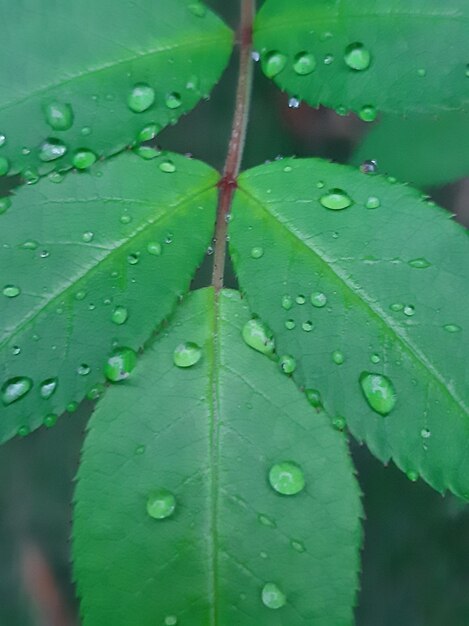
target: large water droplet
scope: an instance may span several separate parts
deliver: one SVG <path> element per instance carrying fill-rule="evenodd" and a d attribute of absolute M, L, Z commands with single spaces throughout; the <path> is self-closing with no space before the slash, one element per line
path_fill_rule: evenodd
<path fill-rule="evenodd" d="M 201 359 L 202 355 L 202 350 L 196 343 L 192 342 L 185 342 L 178 345 L 175 349 L 173 355 L 173 361 L 176 366 L 182 368 L 187 368 L 192 366 L 196 364 Z"/>
<path fill-rule="evenodd" d="M 263 604 L 270 609 L 279 609 L 286 604 L 286 596 L 279 588 L 275 583 L 271 582 L 265 584 L 262 590 L 261 596 Z"/>
<path fill-rule="evenodd" d="M 345 55 L 344 59 L 347 66 L 354 70 L 359 71 L 366 70 L 370 66 L 371 60 L 371 55 L 369 50 L 361 43 L 356 42 L 348 46 L 345 51 Z"/>
<path fill-rule="evenodd" d="M 116 306 L 113 312 L 112 313 L 111 318 L 112 322 L 118 325 L 122 325 L 123 324 L 127 321 L 128 317 L 128 311 L 126 307 L 122 306 Z"/>
<path fill-rule="evenodd" d="M 33 385 L 33 382 L 29 377 L 13 377 L 5 382 L 1 389 L 1 399 L 3 404 L 7 406 L 23 398 L 31 389 Z"/>
<path fill-rule="evenodd" d="M 359 379 L 360 385 L 366 400 L 371 408 L 376 412 L 384 416 L 388 415 L 393 409 L 396 403 L 397 398 L 395 390 L 391 380 L 384 375 L 366 372 L 362 372 Z"/>
<path fill-rule="evenodd" d="M 40 390 L 40 396 L 44 399 L 49 399 L 55 392 L 57 388 L 58 384 L 58 378 L 50 378 L 43 381 L 40 385 L 39 392 Z"/>
<path fill-rule="evenodd" d="M 51 102 L 45 106 L 44 111 L 47 124 L 54 130 L 59 131 L 63 131 L 67 130 L 72 126 L 74 117 L 71 105 L 59 102 Z"/>
<path fill-rule="evenodd" d="M 146 508 L 148 515 L 154 519 L 158 519 L 159 520 L 167 518 L 173 514 L 176 506 L 176 500 L 173 494 L 169 491 L 165 489 L 159 489 L 159 490 L 152 492 L 148 498 Z"/>
<path fill-rule="evenodd" d="M 72 162 L 73 166 L 80 170 L 83 170 L 88 168 L 96 162 L 97 158 L 96 154 L 90 150 L 82 149 L 76 152 L 73 157 Z"/>
<path fill-rule="evenodd" d="M 342 210 L 347 208 L 351 206 L 353 202 L 346 192 L 339 188 L 335 188 L 330 190 L 327 194 L 321 196 L 320 201 L 321 205 L 326 208 L 332 210 Z"/>
<path fill-rule="evenodd" d="M 262 63 L 264 72 L 267 77 L 272 78 L 279 74 L 285 67 L 287 62 L 287 57 L 283 54 L 277 51 L 270 51 L 264 58 Z"/>
<path fill-rule="evenodd" d="M 174 92 L 169 94 L 168 94 L 165 99 L 165 103 L 167 107 L 171 109 L 175 109 L 180 107 L 182 103 L 182 101 L 181 97 L 179 93 Z"/>
<path fill-rule="evenodd" d="M 275 347 L 275 342 L 271 332 L 267 326 L 257 319 L 251 319 L 243 326 L 242 333 L 243 338 L 246 344 L 255 350 L 267 355 L 273 354 Z"/>
<path fill-rule="evenodd" d="M 39 150 L 39 159 L 44 162 L 49 162 L 57 159 L 63 156 L 67 152 L 67 148 L 64 143 L 56 139 L 48 139 L 42 143 Z"/>
<path fill-rule="evenodd" d="M 269 472 L 269 481 L 274 490 L 283 495 L 295 495 L 304 489 L 305 483 L 304 473 L 300 467 L 294 463 L 286 461 L 273 465 Z"/>
<path fill-rule="evenodd" d="M 128 98 L 127 102 L 129 107 L 133 112 L 140 113 L 145 111 L 151 107 L 155 100 L 155 92 L 152 87 L 145 83 L 139 83 L 134 86 Z"/>
<path fill-rule="evenodd" d="M 13 298 L 19 296 L 21 292 L 20 288 L 14 285 L 6 285 L 3 289 L 2 291 L 3 295 L 9 298 Z"/>
<path fill-rule="evenodd" d="M 315 56 L 311 53 L 305 52 L 301 52 L 295 56 L 293 67 L 294 71 L 299 75 L 307 75 L 311 73 L 315 70 L 317 64 Z"/>
<path fill-rule="evenodd" d="M 296 362 L 294 358 L 289 355 L 282 355 L 279 360 L 279 365 L 282 372 L 288 375 L 292 374 L 296 368 Z"/>
<path fill-rule="evenodd" d="M 127 379 L 137 363 L 137 355 L 133 349 L 126 347 L 120 347 L 115 349 L 108 359 L 104 369 L 104 372 L 107 379 L 112 382 L 118 382 Z"/>

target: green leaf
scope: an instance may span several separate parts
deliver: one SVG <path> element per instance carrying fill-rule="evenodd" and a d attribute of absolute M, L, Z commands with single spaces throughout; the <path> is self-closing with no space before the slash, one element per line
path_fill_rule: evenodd
<path fill-rule="evenodd" d="M 96 157 L 109 156 L 140 140 L 148 139 L 194 107 L 200 99 L 207 96 L 225 68 L 232 49 L 232 32 L 199 1 L 181 0 L 140 0 L 137 4 L 126 0 L 77 0 L 73 3 L 30 0 L 15 2 L 0 0 L 0 15 L 4 26 L 0 43 L 2 63 L 0 103 L 1 130 L 0 173 L 15 174 L 22 171 L 27 179 L 57 169 L 62 170 L 72 167 L 87 168 Z"/>
<path fill-rule="evenodd" d="M 117 626 L 166 624 L 260 626 L 314 624 L 318 626 L 350 626 L 357 582 L 358 550 L 361 541 L 359 496 L 343 434 L 333 430 L 323 412 L 313 410 L 275 363 L 244 344 L 241 331 L 250 316 L 236 291 L 222 291 L 216 302 L 211 288 L 193 292 L 178 310 L 170 329 L 144 354 L 130 380 L 108 391 L 91 420 L 75 495 L 74 558 L 84 626 Z M 184 350 L 199 357 L 189 368 L 174 365 Z M 293 483 L 282 484 L 281 470 L 293 477 Z M 289 495 L 281 495 L 270 485 L 270 481 Z M 288 467 L 274 467 L 287 461 Z"/>
<path fill-rule="evenodd" d="M 443 3 L 439 0 L 345 0 L 338 2 L 331 0 L 266 0 L 257 17 L 255 25 L 255 45 L 259 51 L 264 72 L 291 95 L 307 102 L 312 106 L 325 105 L 343 113 L 350 109 L 358 113 L 364 121 L 373 121 L 379 111 L 395 113 L 412 112 L 438 112 L 469 107 L 468 60 L 462 53 L 469 37 L 469 15 L 467 3 L 460 0 L 450 0 Z"/>
<path fill-rule="evenodd" d="M 0 217 L 3 244 L 0 248 L 0 439 L 4 441 L 17 433 L 24 434 L 44 423 L 49 427 L 66 408 L 71 410 L 87 393 L 92 399 L 99 395 L 104 378 L 104 366 L 113 349 L 123 347 L 137 351 L 156 327 L 171 311 L 178 298 L 185 290 L 210 241 L 214 222 L 218 174 L 204 164 L 173 154 L 146 161 L 133 154 L 127 154 L 96 166 L 91 173 L 70 173 L 59 185 L 46 178 L 34 186 L 22 187 L 12 199 L 12 204 Z M 107 376 L 113 380 L 134 364 L 134 352 L 126 351 L 108 365 Z"/>
<path fill-rule="evenodd" d="M 377 159 L 380 171 L 390 174 L 404 181 L 408 181 L 420 187 L 429 187 L 445 184 L 469 175 L 469 114 L 459 112 L 450 112 L 435 116 L 427 116 L 415 115 L 404 118 L 386 116 L 366 135 L 353 156 L 352 162 L 358 164 L 369 158 Z"/>
<path fill-rule="evenodd" d="M 449 214 L 425 201 L 419 192 L 389 180 L 316 159 L 300 160 L 290 159 L 249 170 L 240 177 L 230 227 L 231 247 L 238 277 L 253 311 L 264 319 L 275 333 L 280 351 L 297 357 L 298 366 L 294 376 L 300 386 L 319 390 L 329 414 L 345 417 L 354 436 L 366 441 L 372 452 L 385 463 L 390 458 L 413 479 L 420 475 L 439 491 L 448 488 L 462 497 L 469 498 L 469 439 L 468 384 L 466 362 L 468 351 L 469 269 L 467 233 L 450 219 Z"/>

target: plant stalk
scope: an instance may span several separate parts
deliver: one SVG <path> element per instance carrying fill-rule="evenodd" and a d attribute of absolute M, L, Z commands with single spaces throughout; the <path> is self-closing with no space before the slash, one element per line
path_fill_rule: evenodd
<path fill-rule="evenodd" d="M 243 155 L 250 108 L 253 68 L 252 55 L 252 31 L 255 12 L 255 0 L 241 0 L 241 18 L 238 36 L 240 49 L 239 69 L 234 114 L 231 129 L 231 134 L 222 178 L 219 183 L 219 193 L 215 234 L 214 261 L 212 279 L 212 284 L 217 292 L 223 288 L 223 283 L 226 254 L 228 221 L 234 192 L 237 186 L 237 180 Z"/>

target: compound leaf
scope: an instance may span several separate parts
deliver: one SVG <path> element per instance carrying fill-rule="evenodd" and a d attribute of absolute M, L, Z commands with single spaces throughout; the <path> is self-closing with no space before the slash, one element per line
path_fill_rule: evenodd
<path fill-rule="evenodd" d="M 385 462 L 391 458 L 414 480 L 420 475 L 439 491 L 448 488 L 462 497 L 469 498 L 469 457 L 468 372 L 465 366 L 468 352 L 469 269 L 467 233 L 450 219 L 449 214 L 427 202 L 420 193 L 394 181 L 316 159 L 298 160 L 289 159 L 253 169 L 241 175 L 230 227 L 231 246 L 238 278 L 253 311 L 264 319 L 274 331 L 280 351 L 299 359 L 295 377 L 299 386 L 320 391 L 327 412 L 345 418 L 355 437 L 366 442 L 374 454 Z"/>
<path fill-rule="evenodd" d="M 92 172 L 70 173 L 58 185 L 45 177 L 37 185 L 20 188 L 0 220 L 3 245 L 0 249 L 0 439 L 4 441 L 18 432 L 24 434 L 44 423 L 50 426 L 66 408 L 71 409 L 88 393 L 92 398 L 99 394 L 104 378 L 103 368 L 114 347 L 138 350 L 156 327 L 170 312 L 178 298 L 186 288 L 210 241 L 214 222 L 218 174 L 202 163 L 172 154 L 145 161 L 132 153 L 95 166 Z M 134 359 L 133 352 L 125 352 L 131 363 Z M 111 377 L 120 375 L 118 367 Z"/>
<path fill-rule="evenodd" d="M 227 64 L 232 46 L 232 33 L 223 22 L 198 1 L 182 0 L 114 0 L 110 1 L 76 0 L 72 3 L 43 0 L 24 0 L 20 2 L 0 1 L 0 20 L 3 25 L 0 43 L 0 54 L 3 60 L 0 82 L 0 129 L 1 133 L 0 174 L 23 172 L 28 179 L 55 169 L 63 170 L 73 166 L 86 169 L 97 156 L 108 156 L 138 141 L 152 138 L 160 130 L 194 107 L 201 98 L 208 95 Z"/>
<path fill-rule="evenodd" d="M 460 0 L 451 0 L 443 3 L 439 0 L 345 0 L 338 2 L 334 0 L 267 0 L 258 14 L 255 25 L 255 45 L 260 53 L 263 71 L 290 94 L 315 106 L 322 104 L 343 112 L 350 109 L 358 113 L 364 121 L 373 121 L 379 111 L 395 113 L 422 112 L 436 113 L 449 110 L 469 109 L 468 59 L 461 55 L 469 36 L 469 14 L 467 2 Z"/>
<path fill-rule="evenodd" d="M 130 379 L 109 390 L 91 418 L 75 495 L 74 561 L 85 626 L 100 626 L 111 622 L 115 626 L 167 624 L 261 626 L 315 624 L 319 626 L 350 626 L 361 537 L 359 496 L 343 434 L 333 430 L 323 412 L 314 410 L 274 361 L 246 346 L 240 332 L 250 317 L 237 292 L 223 290 L 215 301 L 211 288 L 191 293 L 178 310 L 169 330 L 143 355 Z"/>

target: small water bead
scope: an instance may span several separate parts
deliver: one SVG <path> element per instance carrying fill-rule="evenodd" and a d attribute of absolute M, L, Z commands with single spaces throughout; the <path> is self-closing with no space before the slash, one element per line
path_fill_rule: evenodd
<path fill-rule="evenodd" d="M 176 626 L 178 621 L 176 616 L 172 615 L 170 615 L 165 617 L 164 624 L 166 626 Z"/>
<path fill-rule="evenodd" d="M 70 104 L 55 101 L 47 104 L 44 109 L 45 118 L 47 123 L 53 130 L 62 131 L 68 130 L 73 125 L 74 117 L 73 110 Z"/>
<path fill-rule="evenodd" d="M 188 5 L 188 7 L 192 14 L 197 17 L 204 17 L 206 14 L 206 9 L 205 5 L 200 2 L 194 2 Z"/>
<path fill-rule="evenodd" d="M 264 551 L 261 551 L 259 554 L 259 555 L 262 559 L 266 559 L 268 558 L 268 554 Z"/>
<path fill-rule="evenodd" d="M 23 170 L 21 175 L 27 185 L 31 185 L 35 184 L 39 181 L 40 177 L 37 171 L 32 168 L 28 168 L 24 170 Z"/>
<path fill-rule="evenodd" d="M 44 162 L 48 162 L 53 161 L 63 156 L 67 152 L 67 148 L 65 144 L 59 140 L 53 139 L 48 139 L 42 143 L 39 149 L 39 159 Z"/>
<path fill-rule="evenodd" d="M 422 429 L 420 434 L 423 439 L 427 439 L 431 437 L 431 431 L 427 428 L 423 428 L 425 429 Z"/>
<path fill-rule="evenodd" d="M 173 361 L 176 366 L 180 368 L 186 368 L 194 366 L 195 364 L 199 362 L 202 356 L 202 350 L 195 342 L 185 342 L 178 345 L 173 352 Z"/>
<path fill-rule="evenodd" d="M 133 349 L 126 347 L 119 347 L 114 349 L 107 361 L 104 368 L 104 373 L 107 379 L 112 382 L 118 382 L 127 379 L 132 371 L 135 367 L 137 362 L 137 354 Z"/>
<path fill-rule="evenodd" d="M 335 429 L 339 431 L 343 431 L 346 427 L 346 421 L 344 417 L 340 416 L 337 416 L 332 419 L 332 424 Z"/>
<path fill-rule="evenodd" d="M 378 165 L 376 160 L 372 159 L 363 162 L 360 166 L 360 171 L 365 174 L 376 174 L 378 170 Z"/>
<path fill-rule="evenodd" d="M 314 327 L 313 323 L 310 321 L 306 321 L 302 323 L 302 327 L 303 331 L 308 332 L 312 331 Z"/>
<path fill-rule="evenodd" d="M 11 203 L 11 198 L 7 196 L 8 197 L 0 198 L 0 215 L 6 212 L 11 206 L 12 202 Z"/>
<path fill-rule="evenodd" d="M 251 256 L 253 259 L 257 259 L 261 258 L 264 254 L 264 250 L 262 247 L 256 246 L 251 249 Z"/>
<path fill-rule="evenodd" d="M 287 165 L 283 169 L 283 171 L 287 173 L 291 172 L 293 168 L 292 167 Z"/>
<path fill-rule="evenodd" d="M 24 425 L 20 427 L 19 428 L 17 434 L 21 437 L 25 437 L 31 433 L 29 426 Z"/>
<path fill-rule="evenodd" d="M 140 113 L 145 111 L 151 107 L 155 100 L 155 92 L 152 87 L 145 83 L 139 83 L 134 86 L 128 97 L 127 102 L 128 105 L 131 110 L 136 113 Z"/>
<path fill-rule="evenodd" d="M 85 376 L 89 374 L 91 370 L 90 366 L 88 364 L 82 363 L 84 364 L 80 364 L 77 369 L 77 373 L 81 376 Z"/>
<path fill-rule="evenodd" d="M 288 375 L 292 374 L 295 371 L 296 367 L 296 362 L 294 358 L 292 356 L 288 355 L 284 355 L 280 357 L 279 364 L 280 368 L 282 372 Z"/>
<path fill-rule="evenodd" d="M 263 514 L 259 514 L 258 517 L 258 521 L 264 526 L 272 529 L 277 527 L 277 525 L 274 520 L 273 520 L 268 516 Z"/>
<path fill-rule="evenodd" d="M 330 210 L 342 210 L 347 208 L 351 206 L 353 202 L 346 192 L 338 188 L 334 188 L 320 198 L 320 202 L 323 207 Z"/>
<path fill-rule="evenodd" d="M 10 164 L 9 160 L 5 157 L 0 157 L 0 176 L 3 176 L 7 174 L 10 168 Z"/>
<path fill-rule="evenodd" d="M 371 63 L 371 52 L 361 43 L 357 42 L 346 47 L 344 59 L 347 66 L 352 69 L 358 71 L 362 71 L 368 69 Z"/>
<path fill-rule="evenodd" d="M 401 303 L 394 303 L 390 305 L 390 309 L 395 312 L 399 312 L 403 310 L 404 309 L 404 305 Z"/>
<path fill-rule="evenodd" d="M 266 583 L 262 589 L 261 595 L 262 601 L 265 606 L 270 609 L 276 610 L 282 608 L 286 603 L 286 596 L 275 583 L 271 582 Z"/>
<path fill-rule="evenodd" d="M 334 60 L 334 56 L 331 54 L 326 54 L 324 57 L 323 61 L 325 65 L 330 65 L 332 64 Z"/>
<path fill-rule="evenodd" d="M 84 300 L 86 298 L 87 292 L 84 290 L 79 290 L 79 291 L 75 293 L 75 300 L 80 301 Z"/>
<path fill-rule="evenodd" d="M 251 57 L 254 62 L 259 62 L 260 58 L 260 54 L 258 51 L 254 50 L 251 53 Z"/>
<path fill-rule="evenodd" d="M 310 297 L 311 303 L 314 307 L 319 308 L 323 308 L 327 303 L 327 297 L 324 293 L 320 292 L 313 292 Z"/>
<path fill-rule="evenodd" d="M 427 73 L 427 71 L 423 68 L 419 68 L 417 71 L 417 75 L 420 77 L 425 77 Z"/>
<path fill-rule="evenodd" d="M 73 157 L 72 162 L 73 166 L 80 170 L 86 169 L 92 166 L 96 162 L 97 158 L 96 154 L 90 150 L 85 149 L 81 149 L 76 152 Z"/>
<path fill-rule="evenodd" d="M 129 224 L 132 220 L 133 219 L 132 216 L 128 214 L 125 214 L 121 216 L 119 221 L 123 224 Z"/>
<path fill-rule="evenodd" d="M 294 71 L 299 75 L 307 75 L 311 73 L 315 70 L 317 64 L 315 56 L 311 53 L 305 52 L 301 52 L 296 55 L 294 60 L 293 67 Z"/>
<path fill-rule="evenodd" d="M 100 398 L 103 394 L 105 390 L 106 389 L 104 384 L 100 383 L 98 383 L 90 389 L 86 395 L 87 399 L 94 401 Z"/>
<path fill-rule="evenodd" d="M 156 158 L 161 155 L 161 151 L 149 146 L 139 146 L 133 151 L 141 158 L 145 160 L 151 160 Z"/>
<path fill-rule="evenodd" d="M 372 105 L 364 105 L 360 110 L 358 115 L 361 120 L 367 122 L 372 122 L 376 120 L 377 116 L 377 112 L 376 108 Z"/>
<path fill-rule="evenodd" d="M 18 376 L 10 379 L 5 382 L 1 389 L 0 394 L 1 399 L 4 406 L 10 405 L 27 395 L 33 386 L 33 382 L 30 378 L 22 376 Z"/>
<path fill-rule="evenodd" d="M 376 209 L 380 207 L 381 205 L 379 198 L 378 198 L 374 196 L 370 196 L 367 200 L 364 206 L 368 209 Z"/>
<path fill-rule="evenodd" d="M 272 355 L 275 349 L 275 342 L 272 333 L 268 327 L 258 319 L 251 319 L 243 325 L 242 334 L 243 339 L 248 346 L 261 353 L 267 355 Z"/>
<path fill-rule="evenodd" d="M 170 159 L 162 161 L 159 165 L 159 169 L 163 172 L 166 173 L 172 173 L 176 171 L 176 166 Z"/>
<path fill-rule="evenodd" d="M 73 401 L 71 402 L 69 402 L 66 406 L 66 410 L 68 413 L 72 413 L 76 411 L 78 407 L 79 406 L 77 402 Z"/>
<path fill-rule="evenodd" d="M 293 330 L 296 326 L 296 324 L 294 320 L 292 319 L 287 319 L 284 324 L 286 329 L 289 330 Z"/>
<path fill-rule="evenodd" d="M 321 408 L 322 406 L 322 399 L 319 391 L 315 389 L 305 389 L 305 394 L 307 399 L 311 406 L 315 408 Z"/>
<path fill-rule="evenodd" d="M 39 244 L 37 241 L 33 240 L 28 240 L 24 242 L 18 246 L 22 249 L 27 250 L 35 250 L 38 248 Z"/>
<path fill-rule="evenodd" d="M 301 102 L 299 98 L 295 97 L 291 97 L 290 99 L 289 97 L 288 104 L 289 108 L 298 109 L 300 106 Z"/>
<path fill-rule="evenodd" d="M 318 181 L 316 184 L 316 186 L 319 190 L 320 189 L 324 188 L 325 184 L 324 181 Z"/>
<path fill-rule="evenodd" d="M 12 345 L 11 351 L 14 357 L 20 354 L 21 352 L 21 348 L 19 346 L 15 345 L 13 347 Z"/>
<path fill-rule="evenodd" d="M 139 261 L 140 257 L 139 253 L 133 253 L 128 255 L 127 260 L 130 265 L 136 265 Z"/>
<path fill-rule="evenodd" d="M 158 133 L 160 129 L 159 125 L 155 124 L 149 124 L 140 131 L 138 135 L 138 141 L 140 142 L 149 141 L 155 138 Z"/>
<path fill-rule="evenodd" d="M 3 289 L 2 291 L 3 295 L 9 298 L 13 298 L 18 296 L 21 294 L 21 290 L 18 286 L 14 285 L 6 285 Z"/>
<path fill-rule="evenodd" d="M 283 495 L 296 495 L 304 489 L 305 485 L 305 480 L 303 470 L 296 463 L 285 461 L 280 463 L 273 465 L 269 472 L 269 482 L 274 490 Z"/>
<path fill-rule="evenodd" d="M 409 265 L 414 268 L 419 269 L 426 269 L 430 267 L 431 263 L 426 259 L 422 257 L 414 259 L 413 259 L 409 261 Z"/>
<path fill-rule="evenodd" d="M 290 310 L 292 308 L 293 304 L 293 299 L 292 297 L 288 295 L 284 295 L 282 298 L 282 308 L 286 310 Z"/>
<path fill-rule="evenodd" d="M 121 325 L 125 323 L 127 321 L 129 314 L 127 308 L 123 306 L 116 306 L 112 313 L 111 318 L 112 322 L 117 325 Z"/>
<path fill-rule="evenodd" d="M 368 404 L 373 410 L 383 416 L 387 416 L 393 409 L 396 403 L 397 399 L 396 393 L 393 385 L 390 379 L 383 375 L 369 372 L 362 372 L 359 378 L 359 382 L 363 393 Z"/>
<path fill-rule="evenodd" d="M 146 447 L 145 445 L 141 444 L 136 447 L 134 453 L 136 454 L 134 455 L 139 455 L 139 456 L 145 453 Z"/>
<path fill-rule="evenodd" d="M 375 353 L 376 354 L 372 354 L 370 358 L 371 362 L 375 364 L 379 363 L 381 360 L 379 355 Z"/>
<path fill-rule="evenodd" d="M 42 250 L 40 253 L 40 258 L 48 258 L 50 256 L 50 252 L 47 250 Z"/>
<path fill-rule="evenodd" d="M 396 178 L 392 176 L 388 176 L 387 179 L 388 183 L 393 184 L 395 184 L 397 182 L 397 178 Z"/>
<path fill-rule="evenodd" d="M 52 171 L 54 172 L 49 173 L 47 177 L 49 181 L 55 184 L 59 184 L 60 183 L 64 180 L 64 175 L 61 173 L 56 171 Z"/>
<path fill-rule="evenodd" d="M 179 93 L 173 92 L 172 92 L 165 97 L 165 102 L 166 106 L 170 109 L 176 109 L 180 107 L 182 103 L 181 95 Z"/>
<path fill-rule="evenodd" d="M 174 495 L 166 489 L 160 489 L 150 494 L 146 504 L 146 509 L 148 514 L 151 518 L 159 520 L 164 519 L 170 516 L 174 513 L 176 506 L 176 500 Z"/>
<path fill-rule="evenodd" d="M 345 357 L 343 353 L 341 351 L 337 350 L 332 353 L 332 359 L 334 363 L 338 365 L 342 365 L 345 361 Z"/>
<path fill-rule="evenodd" d="M 277 51 L 271 51 L 264 57 L 262 62 L 263 70 L 265 74 L 268 78 L 272 78 L 278 75 L 285 67 L 287 63 L 287 57 L 283 54 Z"/>
<path fill-rule="evenodd" d="M 347 108 L 344 106 L 338 106 L 335 110 L 338 115 L 341 116 L 346 116 L 348 112 Z"/>
<path fill-rule="evenodd" d="M 46 427 L 49 428 L 53 427 L 56 423 L 58 419 L 58 415 L 54 414 L 49 414 L 44 418 L 43 422 Z"/>
<path fill-rule="evenodd" d="M 456 333 L 461 331 L 461 327 L 455 324 L 447 324 L 443 326 L 444 330 L 450 333 Z"/>
<path fill-rule="evenodd" d="M 49 399 L 55 392 L 58 386 L 58 378 L 50 378 L 45 380 L 40 384 L 39 391 L 41 398 L 45 399 Z"/>
<path fill-rule="evenodd" d="M 6 142 L 6 135 L 2 133 L 0 133 L 0 147 L 4 146 Z"/>
<path fill-rule="evenodd" d="M 416 471 L 410 470 L 405 474 L 410 481 L 415 482 L 418 480 L 419 476 L 419 475 Z"/>
<path fill-rule="evenodd" d="M 303 543 L 299 541 L 292 540 L 290 543 L 291 547 L 297 552 L 299 553 L 303 553 L 307 550 L 306 549 Z"/>
<path fill-rule="evenodd" d="M 404 314 L 409 317 L 413 316 L 415 313 L 415 307 L 412 305 L 405 305 L 403 309 Z"/>
<path fill-rule="evenodd" d="M 94 238 L 94 233 L 90 231 L 88 231 L 82 234 L 82 240 L 86 243 L 87 243 L 91 242 Z"/>

